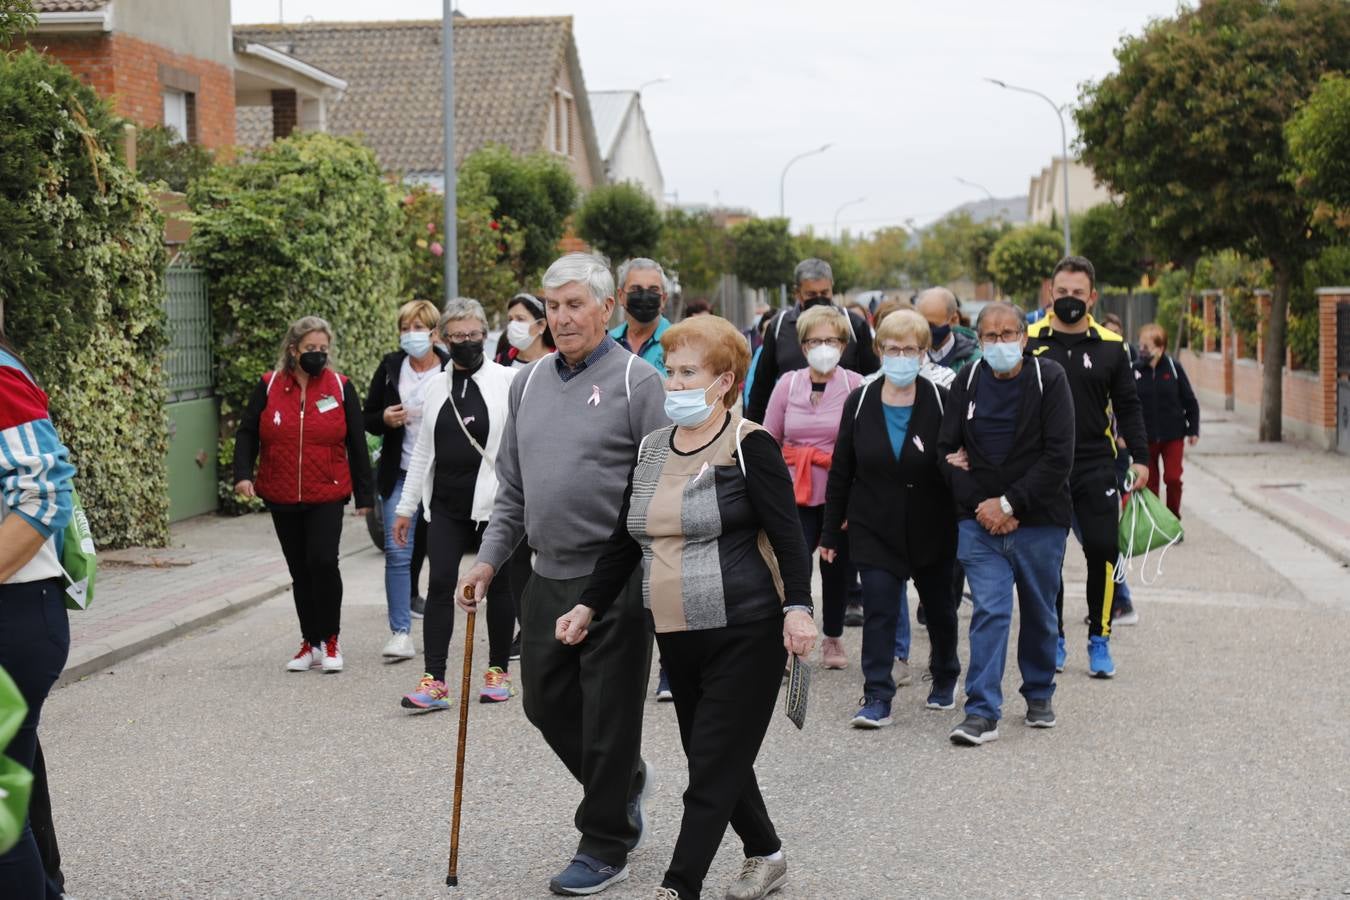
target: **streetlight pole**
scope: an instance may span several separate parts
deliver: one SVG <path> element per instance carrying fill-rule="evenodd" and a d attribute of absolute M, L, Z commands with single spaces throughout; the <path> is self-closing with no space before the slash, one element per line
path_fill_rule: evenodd
<path fill-rule="evenodd" d="M 955 180 L 964 185 L 975 188 L 985 193 L 989 200 L 994 201 L 997 199 L 986 187 L 977 183 L 970 181 L 959 176 L 955 176 Z"/>
<path fill-rule="evenodd" d="M 986 78 L 983 79 L 1002 88 L 1035 96 L 1047 102 L 1056 113 L 1061 129 L 1063 168 L 1063 232 L 1066 256 L 1071 254 L 1071 241 L 1068 168 L 1069 164 L 1067 145 L 1067 130 L 1062 110 L 1050 97 L 1038 91 L 1008 84 L 998 79 Z"/>
<path fill-rule="evenodd" d="M 444 213 L 443 226 L 445 241 L 443 250 L 444 294 L 443 300 L 446 305 L 458 295 L 457 234 L 457 175 L 455 165 L 454 122 L 453 21 L 452 0 L 443 0 L 442 42 L 443 58 L 443 179 Z"/>
<path fill-rule="evenodd" d="M 667 82 L 671 80 L 671 76 L 668 73 L 651 80 L 641 83 L 634 92 L 640 95 L 644 89 L 648 86 Z"/>
<path fill-rule="evenodd" d="M 840 205 L 834 213 L 833 220 L 833 232 L 835 240 L 838 241 L 839 237 L 839 226 L 838 221 L 840 213 L 847 207 L 861 203 L 865 201 L 866 197 L 860 197 Z"/>
<path fill-rule="evenodd" d="M 785 165 L 780 175 L 780 204 L 779 217 L 786 219 L 785 210 L 785 181 L 786 175 L 791 166 L 802 159 L 825 152 L 831 147 L 832 143 L 826 143 L 818 148 L 804 152 L 790 159 Z M 786 308 L 786 286 L 780 283 L 780 304 Z"/>

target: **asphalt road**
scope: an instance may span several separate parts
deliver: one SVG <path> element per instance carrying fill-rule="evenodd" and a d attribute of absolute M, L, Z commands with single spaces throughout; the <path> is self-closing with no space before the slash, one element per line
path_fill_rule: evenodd
<path fill-rule="evenodd" d="M 960 713 L 925 711 L 919 683 L 899 691 L 893 728 L 866 733 L 846 727 L 861 691 L 856 658 L 860 630 L 845 630 L 854 666 L 845 672 L 817 672 L 805 732 L 776 715 L 757 768 L 790 860 L 786 898 L 1253 896 L 1342 896 L 1350 893 L 1350 685 L 1344 648 L 1350 617 L 1350 581 L 1344 568 L 1222 493 L 1215 482 L 1194 468 L 1187 484 L 1187 541 L 1167 555 L 1161 580 L 1135 592 L 1141 625 L 1118 630 L 1113 646 L 1120 675 L 1110 683 L 1087 678 L 1081 589 L 1070 588 L 1070 660 L 1056 697 L 1059 727 L 1047 732 L 1024 728 L 1014 672 L 1009 673 L 1002 740 L 981 748 L 954 748 L 945 737 Z M 69 887 L 78 899 L 131 897 L 518 898 L 547 896 L 546 883 L 575 847 L 571 816 L 580 791 L 525 720 L 520 703 L 472 705 L 459 889 L 444 887 L 456 713 L 409 716 L 397 702 L 420 675 L 420 661 L 385 666 L 381 558 L 372 550 L 346 562 L 345 673 L 329 676 L 281 671 L 299 638 L 287 596 L 55 692 L 48 703 L 42 729 Z M 648 897 L 659 881 L 677 832 L 685 777 L 672 706 L 648 702 L 643 751 L 658 769 L 648 844 L 631 859 L 631 879 L 606 897 Z M 718 898 L 739 867 L 739 846 L 725 839 L 704 895 Z M 1081 557 L 1071 543 L 1069 579 L 1081 583 Z M 917 630 L 913 658 L 926 658 L 926 637 Z M 486 636 L 480 627 L 476 669 L 486 659 Z"/>

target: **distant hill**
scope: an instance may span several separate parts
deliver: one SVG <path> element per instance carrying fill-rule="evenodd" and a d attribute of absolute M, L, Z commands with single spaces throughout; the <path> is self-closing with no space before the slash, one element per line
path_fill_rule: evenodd
<path fill-rule="evenodd" d="M 975 222 L 979 223 L 1000 218 L 1012 225 L 1018 225 L 1024 223 L 1027 217 L 1027 195 L 1021 196 L 970 201 L 952 209 L 939 218 L 943 218 L 961 212 L 968 212 Z"/>

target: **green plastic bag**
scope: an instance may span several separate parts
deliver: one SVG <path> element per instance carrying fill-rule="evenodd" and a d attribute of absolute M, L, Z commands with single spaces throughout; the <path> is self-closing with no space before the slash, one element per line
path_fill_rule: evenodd
<path fill-rule="evenodd" d="M 1134 557 L 1141 557 L 1141 579 L 1143 584 L 1149 584 L 1162 574 L 1162 560 L 1166 550 L 1178 543 L 1184 535 L 1181 523 L 1152 491 L 1144 487 L 1132 490 L 1119 522 L 1118 539 L 1119 552 L 1126 563 Z M 1147 555 L 1154 550 L 1159 551 L 1155 575 L 1151 580 L 1147 575 Z M 1123 580 L 1125 566 L 1120 566 L 1118 580 Z"/>
<path fill-rule="evenodd" d="M 3 753 L 26 717 L 27 705 L 17 687 L 4 669 L 0 667 L 0 854 L 7 853 L 17 842 L 27 817 L 32 781 L 32 774 Z"/>
<path fill-rule="evenodd" d="M 61 564 L 70 583 L 66 591 L 65 606 L 69 609 L 85 610 L 93 602 L 97 567 L 96 549 L 88 519 L 77 492 L 72 488 L 73 513 L 62 535 L 61 552 Z"/>

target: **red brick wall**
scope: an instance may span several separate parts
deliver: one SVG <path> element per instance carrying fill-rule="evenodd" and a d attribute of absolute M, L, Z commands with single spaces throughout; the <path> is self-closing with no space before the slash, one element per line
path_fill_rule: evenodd
<path fill-rule="evenodd" d="M 160 66 L 170 67 L 196 77 L 200 83 L 195 97 L 197 142 L 208 148 L 228 147 L 235 143 L 235 109 L 233 71 L 225 66 L 183 54 L 122 34 L 35 36 L 31 42 L 34 47 L 60 60 L 103 97 L 111 97 L 117 112 L 138 125 L 163 125 L 163 87 L 160 76 Z"/>

